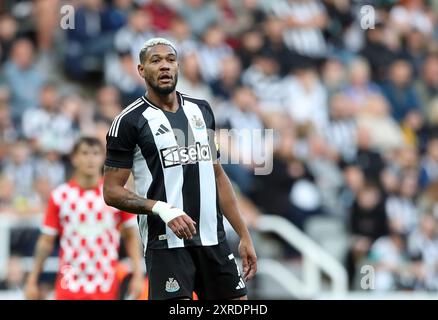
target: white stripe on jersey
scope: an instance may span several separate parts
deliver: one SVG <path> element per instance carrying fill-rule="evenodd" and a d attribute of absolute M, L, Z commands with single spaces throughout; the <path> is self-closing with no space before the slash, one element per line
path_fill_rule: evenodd
<path fill-rule="evenodd" d="M 183 177 L 183 168 L 180 164 L 176 166 L 167 168 L 163 170 L 165 191 L 166 191 L 166 198 L 168 203 L 177 208 L 183 209 L 183 198 L 182 191 L 184 178 Z M 151 132 L 153 133 L 157 131 L 161 125 L 163 125 L 168 128 L 172 128 L 171 124 L 161 109 L 153 108 L 148 108 L 143 112 L 143 116 L 147 119 Z M 172 130 L 170 133 L 158 135 L 152 134 L 157 149 L 162 163 L 164 163 L 160 150 L 166 148 L 178 146 L 176 139 Z M 168 247 L 171 248 L 175 248 L 184 247 L 184 243 L 183 239 L 179 239 L 170 228 L 166 224 L 166 231 Z"/>
<path fill-rule="evenodd" d="M 142 104 L 143 104 L 143 102 L 141 98 L 139 98 L 128 106 L 114 119 L 109 131 L 109 135 L 115 137 L 117 137 L 120 124 L 122 118 L 127 114 L 135 109 Z"/>
<path fill-rule="evenodd" d="M 215 177 L 212 160 L 207 161 L 199 161 L 198 164 L 199 168 L 200 196 L 200 210 L 199 225 L 200 237 L 202 245 L 207 246 L 218 244 L 217 229 L 217 221 L 216 194 L 216 190 L 211 190 L 211 181 L 215 181 Z M 200 119 L 204 119 L 203 115 L 198 105 L 186 100 L 183 107 L 185 113 L 194 136 L 195 141 L 200 143 L 202 145 L 209 145 L 208 140 L 208 135 L 206 125 L 204 128 L 200 129 L 195 128 L 191 119 L 195 116 Z M 215 150 L 210 150 L 211 154 Z"/>
<path fill-rule="evenodd" d="M 145 158 L 143 156 L 139 147 L 136 146 L 133 163 L 132 172 L 135 178 L 135 192 L 140 196 L 147 198 L 147 193 L 152 182 L 153 178 Z M 146 254 L 146 250 L 148 241 L 148 215 L 138 215 L 139 223 L 139 230 L 142 242 L 143 242 L 144 254 Z"/>

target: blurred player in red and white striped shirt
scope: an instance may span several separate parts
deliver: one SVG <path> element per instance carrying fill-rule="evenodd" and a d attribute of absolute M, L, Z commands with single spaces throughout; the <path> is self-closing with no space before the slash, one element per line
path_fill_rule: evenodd
<path fill-rule="evenodd" d="M 41 234 L 36 246 L 33 268 L 27 280 L 25 293 L 27 299 L 37 299 L 41 297 L 38 287 L 38 279 L 43 269 L 44 262 L 52 252 L 55 242 L 59 236 L 60 246 L 60 257 L 59 271 L 55 287 L 55 299 L 79 299 L 83 300 L 94 299 L 118 299 L 118 282 L 116 276 L 116 267 L 118 260 L 118 252 L 121 235 L 124 239 L 127 254 L 132 261 L 133 275 L 129 287 L 129 296 L 134 299 L 140 295 L 144 283 L 139 244 L 139 238 L 135 227 L 136 223 L 135 215 L 120 211 L 105 204 L 102 194 L 102 188 L 103 182 L 101 172 L 104 160 L 104 149 L 98 139 L 85 137 L 79 140 L 74 147 L 71 160 L 74 168 L 74 174 L 70 181 L 57 187 L 52 193 L 47 208 Z"/>

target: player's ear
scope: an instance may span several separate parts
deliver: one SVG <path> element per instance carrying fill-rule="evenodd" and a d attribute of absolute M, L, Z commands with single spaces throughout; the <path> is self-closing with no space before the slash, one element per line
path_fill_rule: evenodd
<path fill-rule="evenodd" d="M 141 77 L 144 78 L 144 66 L 142 64 L 138 64 L 137 67 L 138 72 Z"/>

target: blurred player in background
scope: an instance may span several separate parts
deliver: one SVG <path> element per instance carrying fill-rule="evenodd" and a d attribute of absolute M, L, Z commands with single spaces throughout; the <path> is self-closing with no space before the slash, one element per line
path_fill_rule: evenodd
<path fill-rule="evenodd" d="M 147 84 L 147 94 L 140 97 L 116 117 L 107 135 L 107 158 L 105 163 L 104 196 L 107 203 L 120 209 L 139 214 L 139 225 L 146 255 L 146 264 L 149 280 L 149 299 L 191 299 L 193 290 L 202 299 L 247 299 L 246 281 L 256 274 L 257 258 L 249 232 L 240 214 L 233 188 L 218 159 L 219 154 L 214 142 L 215 119 L 208 101 L 190 97 L 175 90 L 178 77 L 177 53 L 173 44 L 164 38 L 155 38 L 147 41 L 140 53 L 139 73 Z M 224 214 L 240 238 L 239 251 L 243 265 L 243 275 L 240 271 L 227 243 L 223 223 Z M 135 182 L 136 194 L 124 188 L 132 169 Z"/>
<path fill-rule="evenodd" d="M 44 263 L 51 253 L 58 238 L 60 242 L 60 258 L 59 271 L 55 287 L 55 299 L 76 299 L 85 300 L 92 299 L 105 300 L 118 298 L 118 289 L 119 285 L 116 274 L 120 236 L 123 238 L 127 253 L 132 263 L 132 278 L 128 287 L 129 297 L 135 299 L 140 295 L 144 281 L 139 243 L 134 215 L 120 211 L 106 205 L 102 195 L 102 180 L 101 171 L 104 160 L 104 148 L 97 138 L 83 137 L 74 146 L 71 159 L 74 170 L 72 179 L 67 183 L 61 185 L 52 192 L 47 208 L 41 234 L 36 246 L 33 268 L 27 280 L 25 294 L 27 299 L 41 299 L 38 284 L 38 279 L 43 270 Z"/>

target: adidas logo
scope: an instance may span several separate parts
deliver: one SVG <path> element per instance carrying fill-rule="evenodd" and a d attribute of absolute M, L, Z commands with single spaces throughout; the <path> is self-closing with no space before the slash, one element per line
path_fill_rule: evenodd
<path fill-rule="evenodd" d="M 240 280 L 237 286 L 236 285 L 236 290 L 243 289 L 246 287 L 246 286 L 242 278 L 240 278 Z"/>
<path fill-rule="evenodd" d="M 162 123 L 155 134 L 156 136 L 166 133 L 171 131 L 167 128 L 166 128 Z"/>

